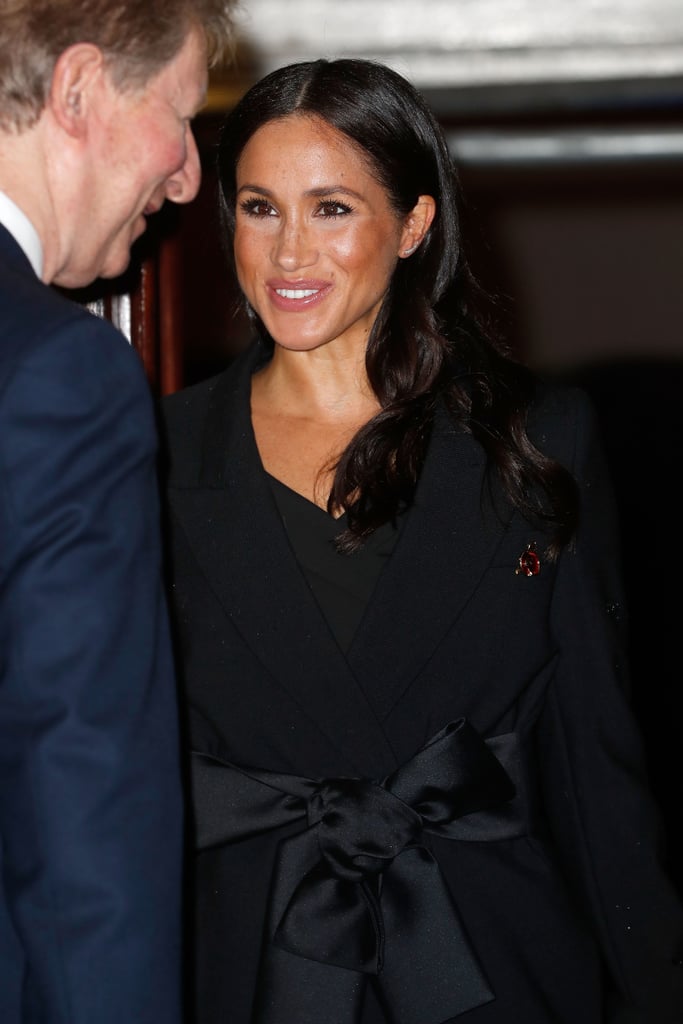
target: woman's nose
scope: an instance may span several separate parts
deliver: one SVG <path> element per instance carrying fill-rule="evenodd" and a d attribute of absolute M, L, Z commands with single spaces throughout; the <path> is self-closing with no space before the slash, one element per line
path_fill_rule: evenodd
<path fill-rule="evenodd" d="M 276 264 L 289 271 L 310 266 L 316 261 L 318 253 L 312 234 L 304 225 L 297 221 L 283 223 L 278 233 L 274 249 L 273 258 Z"/>

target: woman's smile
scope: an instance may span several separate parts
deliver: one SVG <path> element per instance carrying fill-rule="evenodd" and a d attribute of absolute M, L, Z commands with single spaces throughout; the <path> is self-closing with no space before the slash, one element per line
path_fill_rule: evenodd
<path fill-rule="evenodd" d="M 310 310 L 312 306 L 326 298 L 334 288 L 330 282 L 305 280 L 293 282 L 269 281 L 268 286 L 273 304 L 280 310 L 284 312 L 304 312 Z"/>

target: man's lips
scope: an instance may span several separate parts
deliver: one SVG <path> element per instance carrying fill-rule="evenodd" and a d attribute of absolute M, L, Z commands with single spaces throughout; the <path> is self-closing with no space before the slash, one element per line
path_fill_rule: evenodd
<path fill-rule="evenodd" d="M 137 216 L 135 219 L 133 229 L 134 238 L 136 239 L 146 232 L 147 225 L 147 219 L 154 214 L 160 209 L 159 205 L 152 202 L 149 202 Z"/>
<path fill-rule="evenodd" d="M 155 214 L 160 210 L 163 204 L 152 200 L 149 201 L 142 211 L 142 215 L 146 218 Z"/>
<path fill-rule="evenodd" d="M 302 280 L 294 281 L 272 280 L 267 282 L 267 287 L 270 300 L 277 309 L 290 312 L 307 310 L 322 301 L 329 293 L 333 287 L 330 282 L 318 280 Z"/>

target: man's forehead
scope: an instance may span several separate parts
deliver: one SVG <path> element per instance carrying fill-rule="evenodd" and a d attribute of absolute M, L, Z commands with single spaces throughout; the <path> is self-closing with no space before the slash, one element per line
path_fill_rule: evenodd
<path fill-rule="evenodd" d="M 167 79 L 169 85 L 174 91 L 178 100 L 191 106 L 189 113 L 194 113 L 205 104 L 208 90 L 207 49 L 205 37 L 200 31 L 193 29 L 188 34 L 181 48 L 161 71 L 161 77 Z"/>
<path fill-rule="evenodd" d="M 208 66 L 207 45 L 204 33 L 193 27 L 188 31 L 179 50 L 163 64 L 145 74 L 144 69 L 132 67 L 123 60 L 111 59 L 107 61 L 112 79 L 120 92 L 131 92 L 143 95 L 160 90 L 170 99 L 192 108 L 188 113 L 193 114 L 206 103 L 208 91 Z"/>

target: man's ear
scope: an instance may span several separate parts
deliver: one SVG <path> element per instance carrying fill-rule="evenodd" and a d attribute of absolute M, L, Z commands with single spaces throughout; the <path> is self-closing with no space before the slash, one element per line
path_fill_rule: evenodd
<path fill-rule="evenodd" d="M 56 62 L 47 103 L 55 119 L 62 129 L 74 138 L 81 137 L 85 134 L 87 126 L 87 117 L 92 100 L 94 88 L 105 69 L 104 55 L 98 47 L 90 43 L 77 43 L 63 51 Z"/>
<path fill-rule="evenodd" d="M 418 249 L 426 234 L 432 222 L 436 212 L 436 203 L 433 197 L 429 195 L 420 195 L 417 202 L 405 219 L 401 239 L 400 247 L 398 255 L 402 258 L 407 258 Z"/>

